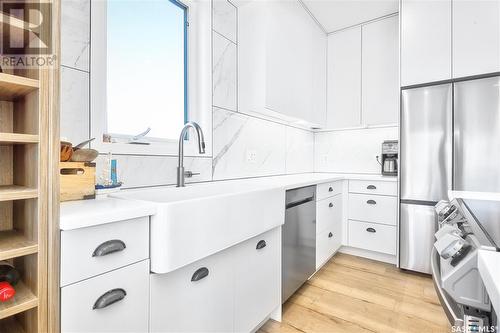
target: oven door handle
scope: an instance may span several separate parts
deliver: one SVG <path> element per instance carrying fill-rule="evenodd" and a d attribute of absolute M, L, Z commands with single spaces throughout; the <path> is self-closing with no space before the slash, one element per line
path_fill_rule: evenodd
<path fill-rule="evenodd" d="M 431 261 L 432 277 L 434 286 L 438 296 L 439 300 L 450 323 L 453 326 L 463 327 L 464 323 L 464 316 L 463 311 L 455 301 L 449 297 L 441 286 L 441 275 L 439 266 L 439 262 L 440 258 L 436 250 L 433 246 L 431 256 Z"/>

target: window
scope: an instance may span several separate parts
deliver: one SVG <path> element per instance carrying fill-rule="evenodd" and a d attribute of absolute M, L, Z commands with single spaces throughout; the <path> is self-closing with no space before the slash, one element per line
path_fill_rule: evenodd
<path fill-rule="evenodd" d="M 150 129 L 147 135 L 149 139 L 176 140 L 187 119 L 188 109 L 187 86 L 187 7 L 174 0 L 154 0 L 136 1 L 108 0 L 106 19 L 107 24 L 106 83 L 106 111 L 107 133 L 114 137 L 131 137 Z"/>

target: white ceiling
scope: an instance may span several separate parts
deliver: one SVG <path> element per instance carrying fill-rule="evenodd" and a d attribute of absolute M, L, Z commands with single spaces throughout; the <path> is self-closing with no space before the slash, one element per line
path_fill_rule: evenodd
<path fill-rule="evenodd" d="M 331 32 L 355 25 L 383 16 L 393 13 L 398 12 L 399 7 L 398 0 L 302 0 L 312 14 L 324 28 L 327 32 Z"/>

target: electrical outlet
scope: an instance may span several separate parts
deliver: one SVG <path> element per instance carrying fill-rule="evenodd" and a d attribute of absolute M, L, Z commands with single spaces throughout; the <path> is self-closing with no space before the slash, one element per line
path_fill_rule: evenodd
<path fill-rule="evenodd" d="M 257 151 L 255 150 L 248 149 L 246 152 L 246 158 L 247 162 L 251 163 L 255 163 L 257 159 Z"/>

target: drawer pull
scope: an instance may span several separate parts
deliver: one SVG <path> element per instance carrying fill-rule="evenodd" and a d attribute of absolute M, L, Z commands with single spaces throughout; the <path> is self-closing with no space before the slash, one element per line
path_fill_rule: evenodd
<path fill-rule="evenodd" d="M 329 207 L 332 208 L 333 207 L 333 203 L 329 203 Z"/>
<path fill-rule="evenodd" d="M 333 236 L 332 232 L 329 232 L 328 237 L 329 238 L 333 237 Z"/>
<path fill-rule="evenodd" d="M 372 233 L 376 233 L 376 230 L 373 228 L 370 227 L 366 229 L 366 231 Z"/>
<path fill-rule="evenodd" d="M 367 204 L 374 205 L 376 204 L 376 201 L 374 200 L 369 200 L 368 199 Z"/>
<path fill-rule="evenodd" d="M 127 294 L 125 290 L 120 288 L 116 288 L 118 289 L 113 289 L 105 293 L 97 299 L 93 306 L 93 310 L 103 309 L 104 308 L 115 303 L 120 301 L 124 299 Z"/>
<path fill-rule="evenodd" d="M 328 191 L 331 192 L 333 192 L 333 188 L 331 187 L 329 187 Z"/>
<path fill-rule="evenodd" d="M 265 240 L 261 240 L 257 243 L 256 248 L 258 250 L 262 249 L 267 246 L 267 244 Z"/>
<path fill-rule="evenodd" d="M 191 279 L 192 282 L 198 281 L 208 276 L 209 275 L 209 271 L 208 268 L 204 267 L 200 268 L 201 269 L 196 270 Z"/>
<path fill-rule="evenodd" d="M 123 251 L 126 247 L 126 245 L 123 241 L 119 240 L 109 240 L 99 245 L 94 251 L 92 255 L 92 257 L 99 257 L 107 255 L 112 253 L 117 252 Z"/>
<path fill-rule="evenodd" d="M 367 189 L 372 190 L 374 190 L 378 188 L 374 185 L 369 185 L 368 184 Z"/>

